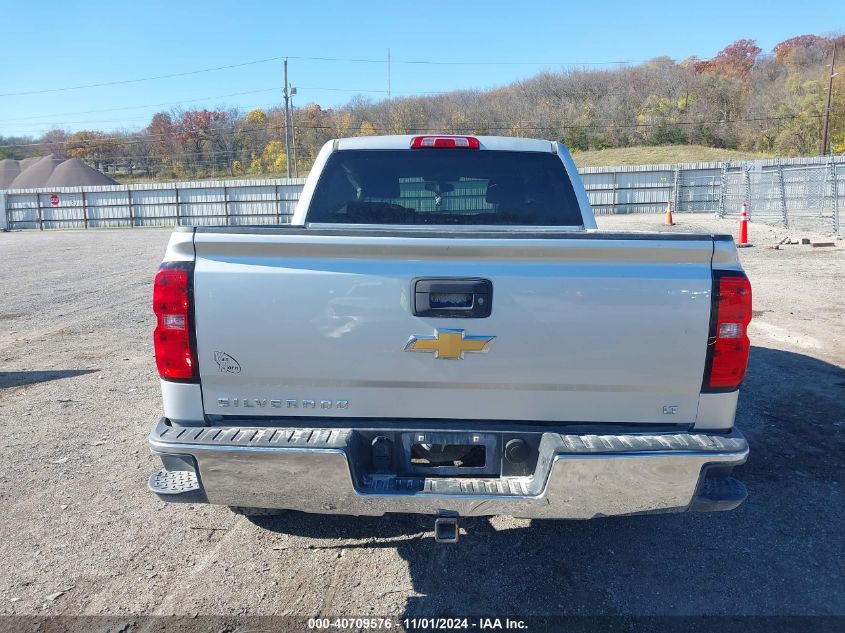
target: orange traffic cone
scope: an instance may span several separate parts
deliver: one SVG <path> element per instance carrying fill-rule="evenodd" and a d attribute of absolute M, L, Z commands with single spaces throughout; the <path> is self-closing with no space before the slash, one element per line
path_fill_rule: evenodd
<path fill-rule="evenodd" d="M 668 200 L 667 207 L 665 212 L 664 221 L 664 225 L 670 226 L 674 225 L 673 217 L 672 202 Z"/>
<path fill-rule="evenodd" d="M 743 202 L 741 206 L 739 234 L 739 239 L 737 243 L 737 247 L 749 247 L 753 245 L 748 242 L 748 224 L 747 203 Z"/>

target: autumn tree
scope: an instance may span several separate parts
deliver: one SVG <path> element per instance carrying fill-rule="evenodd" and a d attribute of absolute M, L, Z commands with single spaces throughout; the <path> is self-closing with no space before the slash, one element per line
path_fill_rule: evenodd
<path fill-rule="evenodd" d="M 822 48 L 829 42 L 826 38 L 816 35 L 807 34 L 793 37 L 779 43 L 773 48 L 774 57 L 779 64 L 784 64 L 789 56 L 793 54 L 797 51 L 806 51 L 812 49 Z"/>
<path fill-rule="evenodd" d="M 243 150 L 245 157 L 250 157 L 254 155 L 259 155 L 266 144 L 269 137 L 269 118 L 265 111 L 261 109 L 253 109 L 241 120 L 237 124 L 235 132 L 240 146 Z"/>
<path fill-rule="evenodd" d="M 53 129 L 43 134 L 41 141 L 42 148 L 47 154 L 51 154 L 58 158 L 67 158 L 66 143 L 69 135 L 64 130 L 58 129 Z"/>
<path fill-rule="evenodd" d="M 740 39 L 725 47 L 712 59 L 700 62 L 695 67 L 695 71 L 700 72 L 716 73 L 746 81 L 750 76 L 755 61 L 762 50 L 753 39 Z"/>
<path fill-rule="evenodd" d="M 116 146 L 115 153 L 123 155 L 116 160 L 122 160 L 129 176 L 135 175 L 136 170 L 141 170 L 143 176 L 150 178 L 155 175 L 157 159 L 155 152 L 155 142 L 152 137 L 145 135 L 134 137 L 124 134 L 114 140 Z"/>
<path fill-rule="evenodd" d="M 178 148 L 178 144 L 175 137 L 175 126 L 171 115 L 162 111 L 154 114 L 146 130 L 146 137 L 151 143 L 151 154 L 155 157 L 156 165 L 159 170 L 172 170 Z"/>
<path fill-rule="evenodd" d="M 371 122 L 365 120 L 361 123 L 359 127 L 357 136 L 374 136 L 379 134 Z"/>
<path fill-rule="evenodd" d="M 118 139 L 111 135 L 93 131 L 78 131 L 67 137 L 65 147 L 67 157 L 80 159 L 92 165 L 100 171 L 104 164 L 116 157 L 118 145 Z"/>
<path fill-rule="evenodd" d="M 272 140 L 264 147 L 261 157 L 262 172 L 269 172 L 279 174 L 287 170 L 287 158 L 284 148 L 284 144 L 282 141 Z"/>
<path fill-rule="evenodd" d="M 320 148 L 329 140 L 340 136 L 349 135 L 349 127 L 345 128 L 343 135 L 338 128 L 344 125 L 351 126 L 352 115 L 348 113 L 342 114 L 323 109 L 317 104 L 310 104 L 302 108 L 297 108 L 294 119 L 295 130 L 296 154 L 295 154 L 298 165 L 310 165 Z"/>
<path fill-rule="evenodd" d="M 198 167 L 208 162 L 209 156 L 205 153 L 211 149 L 212 129 L 214 123 L 223 117 L 222 113 L 205 109 L 196 111 L 182 111 L 176 123 L 176 137 L 181 144 L 190 165 L 191 174 L 196 175 Z"/>
<path fill-rule="evenodd" d="M 239 157 L 242 141 L 237 132 L 240 115 L 236 108 L 223 111 L 219 111 L 210 125 L 209 138 L 212 160 L 215 171 L 219 168 L 224 171 L 230 176 L 234 176 L 234 163 Z"/>

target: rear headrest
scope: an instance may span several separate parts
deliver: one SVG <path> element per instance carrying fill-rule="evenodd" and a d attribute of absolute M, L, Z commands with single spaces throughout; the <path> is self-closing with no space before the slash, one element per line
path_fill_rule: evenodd
<path fill-rule="evenodd" d="M 397 174 L 379 172 L 367 173 L 360 183 L 361 189 L 361 194 L 363 198 L 400 198 L 400 190 L 399 179 Z"/>
<path fill-rule="evenodd" d="M 504 205 L 507 207 L 517 207 L 523 204 L 525 197 L 525 184 L 522 178 L 515 176 L 503 176 L 488 181 L 485 199 L 488 203 L 493 204 Z"/>

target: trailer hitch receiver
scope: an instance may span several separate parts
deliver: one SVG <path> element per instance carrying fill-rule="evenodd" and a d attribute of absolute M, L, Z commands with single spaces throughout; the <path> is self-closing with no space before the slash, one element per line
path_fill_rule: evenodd
<path fill-rule="evenodd" d="M 435 542 L 440 543 L 457 543 L 459 539 L 460 528 L 458 522 L 458 515 L 451 513 L 440 513 L 435 517 L 434 534 Z"/>

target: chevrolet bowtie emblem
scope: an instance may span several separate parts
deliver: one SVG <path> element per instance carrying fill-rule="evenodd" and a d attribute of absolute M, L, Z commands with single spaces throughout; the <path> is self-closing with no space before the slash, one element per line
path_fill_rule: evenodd
<path fill-rule="evenodd" d="M 495 336 L 466 336 L 464 330 L 456 329 L 435 329 L 435 336 L 411 336 L 405 346 L 405 351 L 420 352 L 433 352 L 438 359 L 463 359 L 465 352 L 473 352 L 486 353 L 496 338 Z"/>

